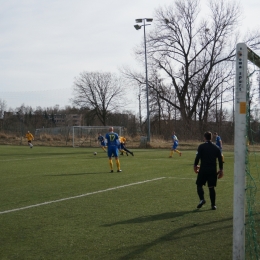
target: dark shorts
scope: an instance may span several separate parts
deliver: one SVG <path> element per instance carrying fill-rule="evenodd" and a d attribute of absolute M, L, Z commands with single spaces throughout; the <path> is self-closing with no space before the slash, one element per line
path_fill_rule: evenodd
<path fill-rule="evenodd" d="M 214 187 L 212 186 L 216 187 L 217 183 L 217 174 L 215 170 L 211 171 L 203 172 L 199 172 L 197 178 L 196 183 L 199 187 L 200 186 L 206 185 L 207 182 L 208 187 Z"/>
<path fill-rule="evenodd" d="M 106 145 L 105 141 L 101 141 L 100 145 L 102 146 L 106 146 Z"/>

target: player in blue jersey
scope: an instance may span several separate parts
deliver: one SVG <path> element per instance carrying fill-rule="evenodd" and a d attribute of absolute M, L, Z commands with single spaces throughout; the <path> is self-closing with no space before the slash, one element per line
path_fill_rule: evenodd
<path fill-rule="evenodd" d="M 180 157 L 182 154 L 178 149 L 177 151 L 178 144 L 178 140 L 177 135 L 176 137 L 174 130 L 172 133 L 172 138 L 171 136 L 173 143 L 172 147 L 171 149 L 169 158 L 172 158 L 173 152 L 175 152 L 179 154 Z"/>
<path fill-rule="evenodd" d="M 222 151 L 223 145 L 222 147 L 222 142 L 221 138 L 216 131 L 214 134 L 215 138 L 216 136 L 216 140 L 215 144 L 217 145 L 221 152 L 222 158 L 223 163 L 224 161 L 224 157 Z"/>
<path fill-rule="evenodd" d="M 105 138 L 100 134 L 102 133 L 97 134 L 99 135 L 98 138 L 98 142 L 99 142 L 102 149 L 106 152 L 106 145 Z"/>
<path fill-rule="evenodd" d="M 117 172 L 121 172 L 122 171 L 120 168 L 120 163 L 118 154 L 119 152 L 118 148 L 120 143 L 119 142 L 119 137 L 117 133 L 115 133 L 113 127 L 110 127 L 108 132 L 105 137 L 107 141 L 107 154 L 108 154 L 110 169 L 112 173 L 113 171 L 113 167 L 112 156 L 116 157 L 115 158 L 116 163 L 117 167 Z"/>

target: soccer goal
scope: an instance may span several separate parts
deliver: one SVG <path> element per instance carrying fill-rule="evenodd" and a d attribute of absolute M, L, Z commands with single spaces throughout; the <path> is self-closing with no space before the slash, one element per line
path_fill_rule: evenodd
<path fill-rule="evenodd" d="M 233 259 L 260 259 L 259 248 L 259 237 L 260 227 L 259 223 L 260 219 L 260 196 L 258 190 L 260 188 L 259 155 L 259 151 L 254 151 L 255 144 L 254 139 L 254 134 L 257 129 L 252 126 L 252 116 L 250 113 L 250 105 L 254 97 L 252 94 L 252 81 L 254 77 L 258 77 L 258 89 L 260 92 L 259 83 L 260 57 L 254 52 L 244 43 L 238 43 L 236 49 L 236 72 L 235 95 L 235 127 L 234 150 L 234 186 L 233 209 Z M 259 123 L 258 130 L 259 132 Z"/>
<path fill-rule="evenodd" d="M 92 146 L 97 142 L 98 134 L 99 133 L 101 133 L 104 137 L 108 130 L 109 126 L 73 126 L 72 131 L 72 136 L 73 140 L 72 141 L 73 147 L 88 146 Z M 119 126 L 113 126 L 114 130 L 117 134 L 121 136 L 123 133 L 123 127 Z"/>

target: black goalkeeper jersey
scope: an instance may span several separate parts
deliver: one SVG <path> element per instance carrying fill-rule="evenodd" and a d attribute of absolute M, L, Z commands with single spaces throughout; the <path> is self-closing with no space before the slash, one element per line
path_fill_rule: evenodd
<path fill-rule="evenodd" d="M 219 167 L 219 169 L 223 169 L 223 165 L 221 153 L 220 149 L 214 144 L 210 141 L 208 141 L 204 143 L 200 145 L 199 145 L 196 157 L 194 163 L 194 165 L 198 165 L 200 160 L 200 171 L 205 172 L 203 171 L 208 171 L 213 172 L 211 171 L 217 172 L 217 164 L 216 159 L 218 159 Z"/>

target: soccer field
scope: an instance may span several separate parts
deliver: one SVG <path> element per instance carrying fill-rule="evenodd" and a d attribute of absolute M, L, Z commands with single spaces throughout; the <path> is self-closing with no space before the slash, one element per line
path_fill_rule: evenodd
<path fill-rule="evenodd" d="M 151 149 L 134 149 L 134 156 L 120 156 L 122 173 L 110 173 L 107 156 L 101 149 L 41 147 L 31 149 L 26 146 L 0 146 L 0 259 L 139 259 L 232 259 L 233 172 L 233 152 L 225 152 L 224 178 L 218 181 L 217 191 L 216 211 L 211 210 L 207 188 L 205 188 L 205 196 L 207 203 L 199 210 L 195 209 L 199 201 L 195 183 L 196 176 L 193 172 L 193 164 L 196 151 L 182 151 L 181 158 L 176 154 L 169 158 L 169 150 Z M 94 151 L 98 152 L 96 156 L 92 155 Z"/>

